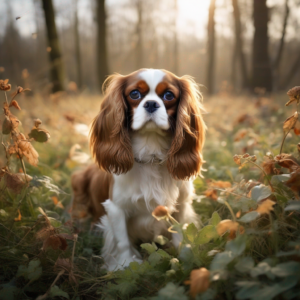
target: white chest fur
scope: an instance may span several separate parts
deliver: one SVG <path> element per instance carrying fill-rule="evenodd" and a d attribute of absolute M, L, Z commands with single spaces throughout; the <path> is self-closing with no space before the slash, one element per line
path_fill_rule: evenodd
<path fill-rule="evenodd" d="M 170 146 L 171 138 L 167 134 L 160 130 L 153 130 L 150 125 L 141 132 L 132 134 L 131 138 L 134 156 L 138 160 L 146 163 L 139 163 L 135 162 L 132 169 L 128 173 L 120 175 L 114 175 L 113 201 L 123 208 L 129 218 L 141 212 L 150 214 L 157 205 L 163 205 L 168 207 L 172 211 L 176 210 L 174 206 L 179 195 L 178 181 L 174 180 L 169 173 L 166 166 L 167 153 Z M 155 163 L 151 163 L 154 157 L 162 162 L 161 164 Z"/>

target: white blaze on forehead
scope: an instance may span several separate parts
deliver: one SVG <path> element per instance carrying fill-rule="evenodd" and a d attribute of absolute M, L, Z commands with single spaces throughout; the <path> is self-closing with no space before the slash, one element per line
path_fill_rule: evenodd
<path fill-rule="evenodd" d="M 162 80 L 166 74 L 162 71 L 157 69 L 149 69 L 142 71 L 139 75 L 139 77 L 143 79 L 147 84 L 148 85 L 151 92 L 155 91 L 155 90 L 157 86 Z"/>
<path fill-rule="evenodd" d="M 151 129 L 156 130 L 156 128 L 166 130 L 168 130 L 170 126 L 169 124 L 167 112 L 163 101 L 155 91 L 157 86 L 163 79 L 166 74 L 163 71 L 155 69 L 148 69 L 141 71 L 138 77 L 146 82 L 149 88 L 149 91 L 144 97 L 139 104 L 137 108 L 135 108 L 133 113 L 133 117 L 132 130 L 138 130 L 142 128 L 146 124 L 145 128 L 149 130 Z M 158 103 L 159 107 L 154 113 L 149 114 L 146 110 L 144 106 L 147 101 L 154 101 Z M 149 121 L 153 122 L 156 126 L 151 126 L 154 124 L 148 124 Z"/>

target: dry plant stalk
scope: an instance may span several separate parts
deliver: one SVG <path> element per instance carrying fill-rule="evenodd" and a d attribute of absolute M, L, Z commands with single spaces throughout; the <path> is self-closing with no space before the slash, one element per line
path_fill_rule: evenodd
<path fill-rule="evenodd" d="M 49 133 L 45 130 L 38 127 L 41 123 L 41 121 L 36 119 L 34 126 L 31 131 L 28 135 L 28 139 L 23 133 L 20 132 L 19 127 L 20 122 L 16 116 L 11 113 L 11 108 L 14 108 L 18 110 L 22 110 L 19 104 L 15 99 L 19 94 L 30 90 L 21 88 L 23 87 L 18 87 L 16 91 L 12 93 L 10 103 L 7 99 L 6 91 L 10 91 L 12 85 L 8 84 L 8 79 L 5 80 L 0 80 L 0 90 L 5 91 L 5 101 L 3 104 L 4 120 L 2 126 L 2 134 L 9 136 L 8 140 L 5 144 L 2 137 L 2 144 L 4 148 L 6 154 L 7 162 L 5 168 L 7 174 L 10 174 L 9 169 L 9 160 L 12 155 L 16 155 L 20 160 L 23 171 L 25 175 L 25 181 L 28 182 L 28 176 L 26 176 L 26 172 L 25 165 L 23 159 L 25 158 L 32 165 L 36 166 L 38 162 L 38 153 L 30 142 L 34 140 L 40 142 L 46 142 L 50 137 Z"/>

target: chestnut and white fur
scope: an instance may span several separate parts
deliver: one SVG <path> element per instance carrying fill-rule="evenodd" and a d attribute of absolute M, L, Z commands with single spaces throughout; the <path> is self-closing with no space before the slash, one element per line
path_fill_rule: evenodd
<path fill-rule="evenodd" d="M 205 126 L 201 114 L 201 95 L 194 80 L 188 76 L 178 77 L 168 71 L 153 69 L 142 69 L 125 76 L 116 74 L 109 77 L 105 83 L 105 96 L 99 113 L 92 124 L 90 144 L 92 153 L 100 169 L 97 174 L 99 188 L 110 199 L 99 199 L 105 210 L 105 214 L 101 216 L 99 226 L 104 235 L 104 245 L 102 252 L 106 269 L 111 270 L 127 267 L 132 261 L 141 261 L 141 257 L 134 245 L 137 241 L 142 242 L 152 242 L 157 235 L 171 235 L 167 230 L 168 226 L 164 221 L 158 221 L 150 214 L 159 205 L 166 206 L 174 218 L 181 223 L 189 223 L 197 220 L 192 207 L 192 199 L 194 190 L 192 182 L 193 178 L 201 173 L 201 167 L 203 162 L 201 153 L 205 135 Z M 180 235 L 172 234 L 171 238 L 174 245 L 178 246 L 180 242 Z"/>

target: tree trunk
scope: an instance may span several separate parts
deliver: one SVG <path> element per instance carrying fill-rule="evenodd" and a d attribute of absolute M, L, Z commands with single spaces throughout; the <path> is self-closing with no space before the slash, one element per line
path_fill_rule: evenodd
<path fill-rule="evenodd" d="M 271 68 L 268 50 L 269 41 L 268 32 L 268 22 L 269 18 L 268 13 L 268 8 L 266 2 L 268 0 L 253 0 L 253 15 L 255 32 L 254 33 L 253 45 L 252 74 L 252 86 L 254 90 L 257 87 L 266 89 L 266 91 L 272 91 L 272 77 Z"/>
<path fill-rule="evenodd" d="M 211 0 L 209 9 L 208 30 L 208 43 L 207 47 L 208 47 L 207 51 L 208 55 L 207 74 L 207 86 L 208 92 L 209 94 L 213 94 L 214 90 L 214 76 L 215 56 L 215 22 L 214 18 L 215 10 L 215 4 L 216 0 Z"/>
<path fill-rule="evenodd" d="M 42 0 L 45 17 L 47 33 L 49 47 L 51 48 L 49 52 L 50 65 L 51 75 L 51 79 L 53 86 L 51 91 L 55 92 L 64 90 L 64 74 L 62 57 L 57 32 L 55 21 L 55 14 L 53 5 L 52 0 Z"/>
<path fill-rule="evenodd" d="M 241 70 L 242 80 L 242 87 L 245 89 L 249 88 L 248 87 L 248 82 L 247 69 L 245 57 L 243 49 L 243 42 L 241 30 L 240 12 L 238 2 L 238 0 L 232 0 L 232 4 L 234 12 L 235 28 L 235 49 L 237 56 L 238 56 Z"/>
<path fill-rule="evenodd" d="M 281 86 L 282 89 L 292 88 L 291 83 L 290 83 L 293 79 L 296 74 L 300 72 L 300 53 L 296 59 L 292 65 L 291 63 L 291 67 L 288 73 L 285 77 L 285 79 L 282 85 Z"/>
<path fill-rule="evenodd" d="M 289 15 L 290 11 L 288 3 L 288 0 L 286 0 L 285 3 L 285 12 L 283 24 L 282 33 L 280 42 L 277 54 L 275 58 L 273 66 L 274 74 L 274 84 L 277 89 L 279 81 L 280 80 L 279 75 L 279 69 L 282 56 L 284 48 L 284 42 L 286 33 L 286 29 Z"/>
<path fill-rule="evenodd" d="M 137 38 L 136 51 L 136 68 L 139 69 L 144 67 L 143 64 L 143 21 L 142 0 L 137 0 L 136 3 L 137 10 L 138 16 L 136 31 Z"/>
<path fill-rule="evenodd" d="M 108 76 L 109 75 L 107 58 L 106 39 L 106 19 L 105 4 L 105 0 L 96 0 L 97 4 L 97 24 L 98 28 L 97 37 L 97 63 L 98 77 L 98 81 L 99 89 L 101 90 L 104 81 L 107 75 Z"/>
<path fill-rule="evenodd" d="M 175 10 L 174 17 L 174 50 L 173 48 L 174 54 L 174 58 L 173 56 L 174 64 L 173 68 L 174 70 L 174 74 L 178 75 L 178 62 L 179 64 L 178 57 L 178 39 L 177 34 L 178 36 L 177 29 L 177 23 L 178 9 L 178 5 L 177 1 L 179 0 L 174 0 L 174 12 Z"/>
<path fill-rule="evenodd" d="M 78 0 L 75 0 L 75 4 L 74 21 L 75 39 L 75 54 L 76 60 L 77 78 L 77 84 L 79 89 L 83 88 L 82 87 L 82 71 L 81 64 L 80 45 L 79 28 L 78 15 Z"/>

